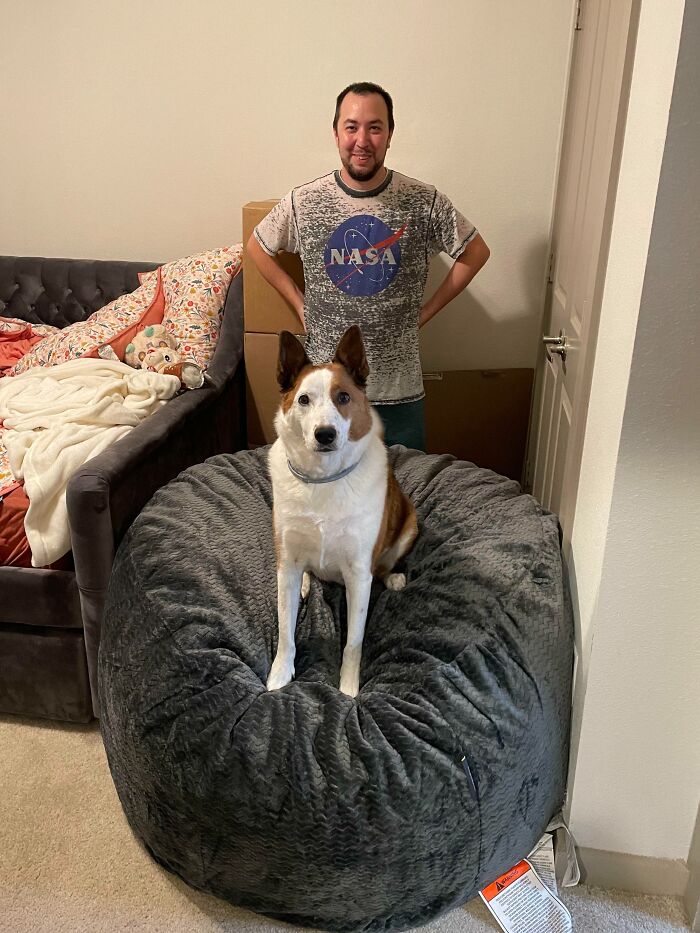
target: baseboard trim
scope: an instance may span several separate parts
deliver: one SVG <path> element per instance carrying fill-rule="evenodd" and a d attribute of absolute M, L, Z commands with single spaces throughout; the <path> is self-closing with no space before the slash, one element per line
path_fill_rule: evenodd
<path fill-rule="evenodd" d="M 700 808 L 699 808 L 689 850 L 688 864 L 689 874 L 689 879 L 684 899 L 685 906 L 693 933 L 700 933 Z"/>
<path fill-rule="evenodd" d="M 582 881 L 587 884 L 608 888 L 617 888 L 638 893 L 682 897 L 686 894 L 689 880 L 689 872 L 686 863 L 682 860 L 660 859 L 583 847 L 578 847 L 577 853 L 581 870 Z"/>
<path fill-rule="evenodd" d="M 691 876 L 686 891 L 684 898 L 684 905 L 688 915 L 693 933 L 700 933 L 700 873 L 695 873 L 691 872 Z"/>

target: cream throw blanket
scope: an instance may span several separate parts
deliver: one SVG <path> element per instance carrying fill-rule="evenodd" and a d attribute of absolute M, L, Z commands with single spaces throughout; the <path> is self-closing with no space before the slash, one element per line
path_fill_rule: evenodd
<path fill-rule="evenodd" d="M 16 478 L 23 481 L 30 504 L 25 520 L 25 530 L 32 553 L 32 566 L 39 567 L 52 563 L 69 551 L 71 546 L 66 507 L 66 486 L 76 469 L 124 435 L 175 395 L 181 382 L 175 377 L 134 369 L 121 362 L 81 358 L 48 368 L 36 367 L 20 375 L 0 379 L 0 417 L 11 468 Z"/>

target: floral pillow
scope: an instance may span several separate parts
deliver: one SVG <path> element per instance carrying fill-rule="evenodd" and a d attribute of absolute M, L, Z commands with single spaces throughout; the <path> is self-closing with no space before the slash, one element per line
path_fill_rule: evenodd
<path fill-rule="evenodd" d="M 46 337 L 32 348 L 6 375 L 18 375 L 35 366 L 51 366 L 81 357 L 98 356 L 100 348 L 110 345 L 119 358 L 123 361 L 125 348 L 137 331 L 144 326 L 162 321 L 164 309 L 164 294 L 160 272 L 156 270 L 141 279 L 142 283 L 135 291 L 118 297 L 91 315 L 86 320 L 76 322 Z"/>
<path fill-rule="evenodd" d="M 22 319 L 1 317 L 0 320 L 0 332 L 11 332 L 26 327 L 28 322 Z M 31 323 L 32 333 L 42 337 L 49 336 L 60 332 L 60 329 L 52 325 Z"/>
<path fill-rule="evenodd" d="M 133 320 L 123 329 L 90 352 L 82 355 L 89 357 L 102 356 L 106 358 L 113 358 L 109 350 L 121 361 L 125 361 L 126 349 L 134 338 L 136 334 L 148 326 L 162 323 L 165 309 L 165 300 L 162 280 L 160 269 L 150 272 L 156 284 L 156 291 L 152 301 L 140 317 L 135 315 Z M 152 282 L 141 277 L 142 282 L 150 290 Z M 106 353 L 104 351 L 109 348 Z"/>
<path fill-rule="evenodd" d="M 168 263 L 162 267 L 163 286 L 165 295 L 165 311 L 162 323 L 177 342 L 177 349 L 184 360 L 192 361 L 204 370 L 210 364 L 219 335 L 223 308 L 228 288 L 233 277 L 240 271 L 242 258 L 242 243 L 227 247 L 222 247 Z"/>

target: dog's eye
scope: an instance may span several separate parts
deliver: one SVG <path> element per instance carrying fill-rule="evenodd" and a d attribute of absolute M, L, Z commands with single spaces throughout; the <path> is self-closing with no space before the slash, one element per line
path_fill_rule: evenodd
<path fill-rule="evenodd" d="M 348 393 L 343 391 L 338 394 L 338 403 L 342 405 L 346 405 L 351 401 L 351 397 Z"/>
<path fill-rule="evenodd" d="M 299 404 L 304 406 L 309 404 L 309 396 L 305 394 L 303 394 L 299 396 L 298 401 Z"/>

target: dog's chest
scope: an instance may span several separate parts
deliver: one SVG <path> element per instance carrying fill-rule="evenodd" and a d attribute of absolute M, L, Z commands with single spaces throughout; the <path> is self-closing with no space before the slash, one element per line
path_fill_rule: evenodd
<path fill-rule="evenodd" d="M 275 518 L 281 545 L 288 555 L 321 578 L 341 582 L 349 570 L 359 564 L 369 564 L 374 546 L 380 529 L 383 512 L 383 494 L 379 489 L 363 497 L 342 497 L 327 495 L 325 490 L 314 490 L 312 494 L 277 508 Z"/>

